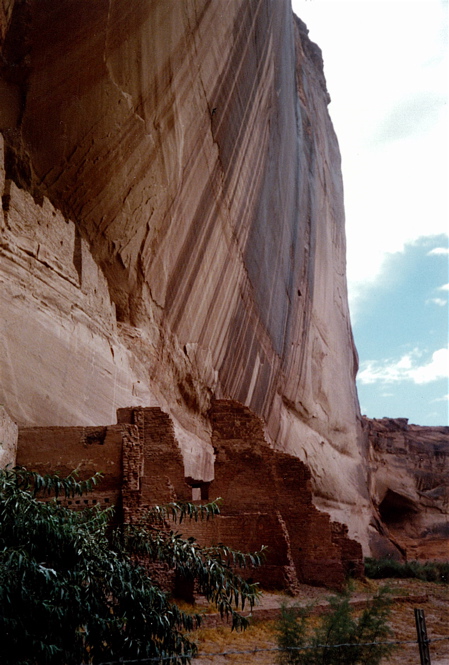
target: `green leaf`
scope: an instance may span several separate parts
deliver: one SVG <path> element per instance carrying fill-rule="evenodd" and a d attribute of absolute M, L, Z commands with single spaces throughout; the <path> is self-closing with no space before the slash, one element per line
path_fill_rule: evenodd
<path fill-rule="evenodd" d="M 42 476 L 20 467 L 0 471 L 0 638 L 2 645 L 2 665 L 29 664 L 60 665 L 62 653 L 66 665 L 124 659 L 158 658 L 165 653 L 175 663 L 188 662 L 196 649 L 185 634 L 199 625 L 201 617 L 184 613 L 171 603 L 145 569 L 137 564 L 136 556 L 148 561 L 166 564 L 181 575 L 197 579 L 199 587 L 224 615 L 231 616 L 233 629 L 243 629 L 248 622 L 236 611 L 248 601 L 252 606 L 259 593 L 258 586 L 249 584 L 234 573 L 233 566 L 258 564 L 264 553 L 243 554 L 223 545 L 203 549 L 192 537 L 186 540 L 169 526 L 185 519 L 208 520 L 219 514 L 218 502 L 202 505 L 174 503 L 152 508 L 139 525 L 112 528 L 113 509 L 91 508 L 75 512 L 57 503 L 58 495 L 75 496 L 89 492 L 101 478 L 101 473 L 86 481 L 78 481 L 76 471 L 65 478 L 54 475 Z"/>

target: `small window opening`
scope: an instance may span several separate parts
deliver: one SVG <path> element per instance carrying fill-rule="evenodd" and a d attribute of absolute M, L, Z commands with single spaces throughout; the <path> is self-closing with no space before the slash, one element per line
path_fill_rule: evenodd
<path fill-rule="evenodd" d="M 211 483 L 207 481 L 203 481 L 187 477 L 186 480 L 187 484 L 190 485 L 192 493 L 192 501 L 209 501 L 209 487 Z"/>

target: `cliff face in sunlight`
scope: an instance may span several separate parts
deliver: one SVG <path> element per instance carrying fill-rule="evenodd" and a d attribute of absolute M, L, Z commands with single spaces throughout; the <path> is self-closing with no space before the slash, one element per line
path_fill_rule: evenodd
<path fill-rule="evenodd" d="M 0 123 L 5 145 L 5 171 L 0 182 L 3 191 L 1 293 L 1 400 L 12 418 L 23 425 L 92 425 L 114 423 L 117 407 L 160 406 L 172 416 L 188 476 L 209 479 L 213 454 L 207 415 L 212 397 L 238 400 L 264 419 L 270 445 L 297 456 L 310 467 L 316 505 L 349 526 L 349 534 L 366 544 L 369 507 L 364 446 L 355 383 L 357 361 L 350 326 L 346 293 L 344 218 L 339 148 L 327 111 L 328 101 L 320 51 L 308 38 L 304 24 L 294 18 L 288 0 L 233 1 L 123 0 L 4 0 L 0 5 L 0 35 L 2 47 Z"/>

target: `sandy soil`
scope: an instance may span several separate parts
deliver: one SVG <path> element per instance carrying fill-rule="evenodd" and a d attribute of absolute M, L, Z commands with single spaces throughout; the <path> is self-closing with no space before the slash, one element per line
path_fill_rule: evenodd
<path fill-rule="evenodd" d="M 394 634 L 392 639 L 400 641 L 411 641 L 411 644 L 401 645 L 393 655 L 382 661 L 382 665 L 418 665 L 420 661 L 416 635 L 414 616 L 414 607 L 424 608 L 428 635 L 431 641 L 430 650 L 432 665 L 449 665 L 449 586 L 421 582 L 417 580 L 386 580 L 394 595 L 403 598 L 409 598 L 411 602 L 394 602 L 390 623 Z M 201 656 L 191 661 L 196 665 L 276 665 L 276 652 L 272 651 L 250 653 L 255 649 L 274 649 L 276 645 L 275 629 L 276 621 L 255 621 L 245 633 L 231 633 L 230 628 L 222 624 L 214 628 L 205 628 L 195 632 L 193 637 L 197 644 Z M 294 599 L 274 594 L 265 594 L 259 606 L 253 614 L 257 616 L 258 610 L 277 609 L 283 601 L 296 602 L 306 605 L 312 602 L 322 604 L 329 595 L 329 591 L 304 586 L 299 597 Z M 352 597 L 357 601 L 369 598 L 380 585 L 371 581 L 366 585 L 357 584 Z M 421 602 L 416 603 L 415 598 L 421 598 Z M 227 651 L 227 655 L 217 655 Z M 385 583 L 381 581 L 380 586 Z"/>

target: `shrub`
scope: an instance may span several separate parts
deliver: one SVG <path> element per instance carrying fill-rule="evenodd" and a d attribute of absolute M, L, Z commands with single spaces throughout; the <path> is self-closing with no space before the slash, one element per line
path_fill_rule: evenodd
<path fill-rule="evenodd" d="M 252 605 L 258 593 L 257 586 L 249 583 L 233 573 L 233 565 L 258 564 L 260 555 L 245 555 L 226 547 L 202 548 L 192 539 L 185 540 L 166 525 L 170 515 L 172 523 L 187 517 L 205 520 L 219 511 L 215 503 L 197 507 L 191 504 L 172 504 L 150 510 L 142 524 L 113 529 L 111 525 L 112 510 L 88 509 L 73 512 L 56 501 L 58 495 L 73 496 L 88 493 L 100 477 L 79 483 L 74 477 L 42 476 L 20 469 L 0 471 L 0 636 L 2 665 L 75 665 L 123 659 L 164 658 L 164 663 L 188 663 L 196 648 L 184 633 L 198 626 L 201 617 L 183 612 L 158 588 L 145 569 L 137 564 L 135 555 L 144 555 L 147 560 L 163 562 L 179 573 L 197 579 L 200 591 L 218 606 L 220 612 L 231 616 L 233 629 L 245 627 L 247 621 L 236 611 L 247 602 Z M 39 496 L 47 497 L 46 501 L 37 500 Z"/>
<path fill-rule="evenodd" d="M 374 579 L 397 578 L 415 578 L 425 581 L 449 584 L 449 562 L 432 562 L 420 563 L 416 561 L 401 562 L 387 558 L 379 559 L 365 558 L 365 573 L 367 577 Z"/>
<path fill-rule="evenodd" d="M 389 656 L 396 647 L 391 644 L 382 644 L 391 636 L 391 630 L 388 624 L 391 602 L 388 589 L 383 587 L 373 599 L 372 603 L 356 618 L 354 614 L 348 593 L 329 598 L 330 612 L 322 617 L 314 629 L 310 628 L 307 618 L 307 610 L 283 607 L 278 627 L 278 646 L 281 650 L 278 659 L 279 665 L 378 665 L 383 657 Z"/>

